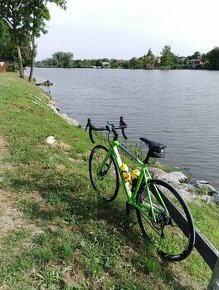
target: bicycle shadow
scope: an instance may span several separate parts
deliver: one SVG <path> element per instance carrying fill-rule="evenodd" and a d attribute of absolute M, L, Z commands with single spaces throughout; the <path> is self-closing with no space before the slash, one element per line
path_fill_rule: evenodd
<path fill-rule="evenodd" d="M 132 248 L 137 254 L 133 256 L 133 262 L 137 263 L 142 254 L 142 249 L 144 249 L 143 255 L 147 255 L 146 260 L 152 259 L 158 262 L 165 273 L 165 278 L 163 280 L 174 285 L 173 289 L 186 290 L 191 290 L 191 286 L 185 286 L 181 284 L 176 276 L 172 271 L 173 270 L 166 268 L 172 263 L 161 259 L 161 257 L 155 252 L 155 248 L 151 241 L 144 238 L 141 233 L 136 216 L 135 209 L 131 209 L 129 213 L 126 212 L 126 207 L 116 203 L 108 203 L 105 201 L 99 201 L 97 204 L 97 219 L 102 219 L 106 220 L 108 224 L 112 227 L 116 227 L 119 231 L 125 241 L 125 244 Z M 148 275 L 151 272 L 145 263 L 145 270 Z"/>
<path fill-rule="evenodd" d="M 129 248 L 128 254 L 133 263 L 137 265 L 138 269 L 147 275 L 154 271 L 147 266 L 147 260 L 152 259 L 158 263 L 159 263 L 165 273 L 164 276 L 169 278 L 163 278 L 166 283 L 170 284 L 170 282 L 176 285 L 174 289 L 190 290 L 191 288 L 181 285 L 177 280 L 177 278 L 171 270 L 167 269 L 168 263 L 161 260 L 157 254 L 153 250 L 151 243 L 142 237 L 134 210 L 131 210 L 130 214 L 126 214 L 125 203 L 123 207 L 123 201 L 115 201 L 110 203 L 90 196 L 86 193 L 73 193 L 66 190 L 62 187 L 56 186 L 41 192 L 42 200 L 31 207 L 31 217 L 35 219 L 53 222 L 58 216 L 70 223 L 74 223 L 81 224 L 80 229 L 82 235 L 85 239 L 89 239 L 92 244 L 93 238 L 90 232 L 93 224 L 97 224 L 98 228 L 98 222 L 104 221 L 107 226 L 107 233 L 112 234 L 116 231 L 117 235 L 121 236 L 122 244 Z M 44 204 L 49 205 L 51 202 L 51 192 L 56 195 L 57 200 L 52 202 L 52 207 L 45 207 Z M 140 264 L 138 260 L 143 257 L 141 256 L 145 254 L 145 268 L 143 268 L 143 263 Z M 99 235 L 96 239 L 101 238 Z"/>

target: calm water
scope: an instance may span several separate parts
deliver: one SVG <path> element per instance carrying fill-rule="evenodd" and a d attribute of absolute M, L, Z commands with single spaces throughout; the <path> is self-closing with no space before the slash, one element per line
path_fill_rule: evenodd
<path fill-rule="evenodd" d="M 138 137 L 145 137 L 163 143 L 167 145 L 165 160 L 173 165 L 189 169 L 195 178 L 207 180 L 219 190 L 219 72 L 213 71 L 193 71 L 189 70 L 177 71 L 155 71 L 133 70 L 106 70 L 84 69 L 35 69 L 35 76 L 38 82 L 48 79 L 54 83 L 51 92 L 60 110 L 75 118 L 84 126 L 89 116 L 95 124 L 103 125 L 107 121 L 119 120 L 119 116 L 123 116 L 128 125 L 127 134 L 132 141 L 138 140 Z"/>

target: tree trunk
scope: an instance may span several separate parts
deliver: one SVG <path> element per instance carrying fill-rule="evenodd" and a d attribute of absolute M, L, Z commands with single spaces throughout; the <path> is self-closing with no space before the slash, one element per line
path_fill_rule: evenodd
<path fill-rule="evenodd" d="M 31 65 L 29 77 L 29 81 L 32 81 L 33 77 L 33 74 L 35 62 L 36 48 L 35 39 L 34 35 L 32 39 L 32 43 L 31 58 Z"/>
<path fill-rule="evenodd" d="M 20 77 L 23 78 L 24 78 L 24 75 L 23 62 L 21 51 L 20 45 L 18 43 L 17 45 L 17 50 L 18 58 L 18 62 Z"/>

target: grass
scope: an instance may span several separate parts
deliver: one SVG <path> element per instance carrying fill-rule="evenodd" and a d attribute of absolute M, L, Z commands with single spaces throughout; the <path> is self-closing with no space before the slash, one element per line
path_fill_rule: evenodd
<path fill-rule="evenodd" d="M 4 198 L 13 207 L 22 214 L 23 223 L 9 229 L 0 235 L 0 288 L 5 289 L 99 289 L 127 289 L 205 289 L 211 276 L 211 272 L 195 250 L 190 257 L 181 263 L 169 263 L 162 261 L 156 253 L 152 244 L 145 242 L 140 233 L 134 211 L 127 217 L 125 210 L 125 201 L 121 191 L 116 201 L 112 203 L 106 203 L 101 201 L 91 187 L 88 175 L 88 158 L 92 145 L 86 132 L 81 128 L 69 125 L 48 107 L 49 99 L 41 90 L 32 84 L 18 78 L 16 74 L 0 74 L 0 140 L 4 140 L 7 150 L 1 151 L 0 164 L 0 195 L 4 192 Z M 196 223 L 200 229 L 211 241 L 219 249 L 217 221 L 219 217 L 218 207 L 200 203 L 191 205 Z M 45 145 L 45 139 L 52 135 L 58 141 L 56 146 Z M 5 213 L 1 212 L 0 220 Z"/>

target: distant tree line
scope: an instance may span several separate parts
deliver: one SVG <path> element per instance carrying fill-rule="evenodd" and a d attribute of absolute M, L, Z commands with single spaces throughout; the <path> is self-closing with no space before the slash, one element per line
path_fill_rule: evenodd
<path fill-rule="evenodd" d="M 159 57 L 154 55 L 151 49 L 143 56 L 138 58 L 134 57 L 129 60 L 107 59 L 109 58 L 97 59 L 78 59 L 74 60 L 73 53 L 69 52 L 57 52 L 53 54 L 51 58 L 48 58 L 41 61 L 36 62 L 36 67 L 45 67 L 68 68 L 108 68 L 143 69 L 208 69 L 219 70 L 219 47 L 216 47 L 207 53 L 202 55 L 199 51 L 194 52 L 194 54 L 189 56 L 180 56 L 176 55 L 171 51 L 171 47 L 167 44 L 162 50 Z"/>

